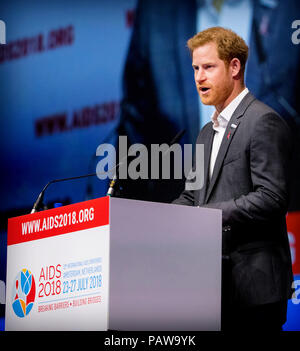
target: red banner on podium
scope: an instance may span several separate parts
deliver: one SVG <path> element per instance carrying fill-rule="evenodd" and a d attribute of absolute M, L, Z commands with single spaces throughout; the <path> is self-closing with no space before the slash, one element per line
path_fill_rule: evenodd
<path fill-rule="evenodd" d="M 288 232 L 291 251 L 293 267 L 293 271 L 294 275 L 296 275 L 300 274 L 300 211 L 296 211 L 298 212 L 292 212 L 288 213 L 287 218 L 287 228 Z"/>
<path fill-rule="evenodd" d="M 11 245 L 45 238 L 101 226 L 109 224 L 109 197 L 105 197 L 100 199 L 92 200 L 45 211 L 35 213 L 14 218 L 8 219 L 8 230 L 9 234 L 7 240 L 7 245 Z"/>

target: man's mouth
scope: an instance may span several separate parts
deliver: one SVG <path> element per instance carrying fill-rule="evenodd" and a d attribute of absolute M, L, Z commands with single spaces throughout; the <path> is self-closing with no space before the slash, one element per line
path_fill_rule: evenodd
<path fill-rule="evenodd" d="M 202 94 L 204 94 L 210 90 L 210 88 L 208 87 L 200 87 L 199 90 Z"/>

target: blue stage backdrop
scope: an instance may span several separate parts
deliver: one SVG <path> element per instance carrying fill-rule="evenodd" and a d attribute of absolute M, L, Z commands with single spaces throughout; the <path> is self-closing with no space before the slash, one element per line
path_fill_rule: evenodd
<path fill-rule="evenodd" d="M 53 179 L 71 177 L 95 172 L 97 163 L 96 150 L 98 145 L 105 142 L 114 144 L 116 140 L 116 128 L 119 118 L 121 91 L 121 78 L 134 18 L 135 0 L 115 0 L 110 2 L 102 0 L 76 0 L 30 1 L 15 0 L 0 2 L 0 19 L 6 24 L 6 45 L 0 45 L 0 117 L 1 178 L 0 185 L 1 200 L 0 204 L 1 224 L 1 258 L 0 279 L 2 283 L 6 281 L 6 235 L 7 217 L 28 213 L 44 185 Z M 51 207 L 54 202 L 73 203 L 106 195 L 108 181 L 94 177 L 86 179 L 60 183 L 51 185 L 45 193 L 45 202 Z M 4 314 L 4 297 L 2 288 L 1 293 L 1 318 Z"/>
<path fill-rule="evenodd" d="M 121 93 L 120 81 L 133 19 L 134 0 L 119 0 L 111 2 L 90 0 L 86 1 L 30 1 L 1 2 L 0 9 L 0 16 L 6 24 L 7 44 L 2 47 L 0 58 L 0 70 L 1 152 L 1 188 L 2 200 L 0 204 L 0 210 L 30 207 L 45 184 L 52 179 L 75 176 L 95 171 L 95 154 L 97 146 L 105 141 L 114 143 L 112 132 L 118 122 Z M 87 180 L 53 185 L 46 195 L 48 201 L 63 199 L 69 197 L 71 202 L 85 200 Z M 100 196 L 104 194 L 108 184 L 95 179 L 93 192 L 90 196 Z"/>
<path fill-rule="evenodd" d="M 143 2 L 153 5 L 153 12 L 140 13 L 143 24 L 129 47 L 135 23 L 137 0 L 51 0 L 13 0 L 0 2 L 0 20 L 4 21 L 6 29 L 6 45 L 0 45 L 0 158 L 1 166 L 0 195 L 0 329 L 4 328 L 4 314 L 6 270 L 6 240 L 7 218 L 28 213 L 44 185 L 53 179 L 71 177 L 95 172 L 97 163 L 96 150 L 101 143 L 117 144 L 118 129 L 127 128 L 132 132 L 130 125 L 139 114 L 129 115 L 136 107 L 120 103 L 128 90 L 139 87 L 135 92 L 141 113 L 151 117 L 152 108 L 157 112 L 161 106 L 149 105 L 143 92 L 149 89 L 149 101 L 156 98 L 155 84 L 150 80 L 148 65 L 131 67 L 140 63 L 138 56 L 141 52 L 147 58 L 149 47 L 157 49 L 151 57 L 160 66 L 161 76 L 174 81 L 174 85 L 181 84 L 179 78 L 190 74 L 191 92 L 193 87 L 193 78 L 189 58 L 186 59 L 186 70 L 182 72 L 176 71 L 172 62 L 164 63 L 162 57 L 170 49 L 175 62 L 181 59 L 177 55 L 185 50 L 185 37 L 175 41 L 167 40 L 167 33 L 159 31 L 161 21 L 170 21 L 174 13 L 166 11 L 169 0 Z M 267 51 L 259 50 L 247 72 L 249 88 L 259 97 L 281 113 L 295 131 L 299 130 L 299 98 L 293 98 L 299 90 L 299 44 L 292 42 L 293 29 L 291 20 L 300 20 L 300 12 L 280 10 L 276 7 L 286 3 L 286 9 L 300 8 L 296 1 L 254 0 L 256 8 L 247 7 L 248 26 L 245 30 L 246 40 L 250 45 L 250 56 L 254 38 L 249 36 L 251 31 L 250 18 L 257 11 L 265 11 L 258 26 L 258 34 Z M 294 201 L 291 210 L 293 217 L 289 228 L 296 288 L 294 299 L 289 302 L 288 317 L 284 330 L 300 330 L 300 233 L 299 176 L 294 176 Z M 96 177 L 50 185 L 45 195 L 45 202 L 51 207 L 56 201 L 63 204 L 74 203 L 105 195 L 108 187 L 108 181 Z M 176 128 L 188 126 L 185 141 L 192 143 L 204 121 L 198 115 L 184 118 L 176 107 L 179 98 L 168 90 L 166 105 L 174 106 L 174 114 L 168 115 L 165 110 L 153 120 L 147 122 L 148 129 L 142 126 L 141 130 L 149 134 L 154 130 L 157 135 L 174 135 Z M 242 24 L 245 14 L 236 10 L 229 18 L 234 30 Z M 145 29 L 155 19 L 159 30 L 152 35 Z M 282 49 L 271 55 L 266 55 L 277 43 L 281 43 Z M 213 23 L 215 14 L 210 13 L 201 26 Z M 179 25 L 169 25 L 173 32 L 179 35 L 181 30 Z M 149 140 L 149 135 L 137 135 L 131 140 Z M 272 73 L 270 77 L 263 76 L 266 62 Z M 130 57 L 125 78 L 123 74 L 128 53 Z M 160 92 L 164 87 L 163 80 L 156 87 Z M 282 14 L 274 20 L 272 16 L 274 12 Z M 179 6 L 184 0 L 172 0 Z M 273 86 L 267 85 L 269 77 Z M 137 71 L 142 76 L 133 76 Z M 195 24 L 195 31 L 201 27 Z M 295 42 L 300 38 L 294 35 Z M 283 29 L 277 27 L 283 23 Z M 187 15 L 183 11 L 180 16 Z"/>

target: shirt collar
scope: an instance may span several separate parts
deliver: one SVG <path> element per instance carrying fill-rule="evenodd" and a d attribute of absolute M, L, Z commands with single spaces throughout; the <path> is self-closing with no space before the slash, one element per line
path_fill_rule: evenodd
<path fill-rule="evenodd" d="M 213 129 L 219 131 L 219 128 L 226 128 L 228 123 L 234 112 L 242 100 L 249 91 L 246 87 L 238 96 L 236 96 L 224 110 L 223 109 L 219 115 L 216 109 L 211 117 L 211 118 L 213 125 Z"/>

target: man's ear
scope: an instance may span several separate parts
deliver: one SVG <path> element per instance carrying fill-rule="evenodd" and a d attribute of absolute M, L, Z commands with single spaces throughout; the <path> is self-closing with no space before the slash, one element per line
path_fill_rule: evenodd
<path fill-rule="evenodd" d="M 232 78 L 235 79 L 241 79 L 242 77 L 242 73 L 240 60 L 237 58 L 233 58 L 230 63 L 229 66 L 230 69 L 232 74 Z"/>

